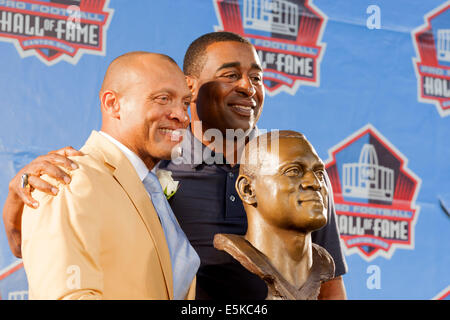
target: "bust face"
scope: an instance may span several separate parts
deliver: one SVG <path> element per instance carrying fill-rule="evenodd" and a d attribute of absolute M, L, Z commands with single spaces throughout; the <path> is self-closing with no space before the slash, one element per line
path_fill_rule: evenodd
<path fill-rule="evenodd" d="M 291 230 L 298 230 L 302 232 L 309 232 L 319 229 L 327 223 L 327 209 L 328 205 L 327 190 L 324 178 L 325 170 L 324 165 L 310 143 L 302 137 L 281 137 L 279 141 L 279 152 L 268 150 L 263 157 L 264 161 L 259 165 L 252 183 L 256 197 L 256 208 L 261 216 L 269 223 L 282 229 Z"/>

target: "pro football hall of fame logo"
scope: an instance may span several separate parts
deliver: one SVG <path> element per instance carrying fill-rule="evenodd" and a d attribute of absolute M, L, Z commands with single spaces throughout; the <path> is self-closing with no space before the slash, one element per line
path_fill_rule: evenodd
<path fill-rule="evenodd" d="M 264 70 L 264 84 L 268 95 L 274 95 L 282 91 L 294 95 L 301 84 L 315 86 L 320 86 L 320 62 L 325 49 L 325 44 L 320 41 L 328 18 L 309 0 L 213 0 L 219 25 L 215 27 L 215 31 L 227 31 L 239 34 L 248 39 L 256 48 Z"/>
<path fill-rule="evenodd" d="M 331 181 L 333 190 L 339 229 L 346 254 L 358 253 L 365 260 L 370 261 L 379 256 L 389 259 L 397 248 L 408 249 L 414 249 L 414 231 L 419 209 L 415 202 L 420 188 L 421 180 L 407 168 L 407 159 L 384 137 L 370 123 L 329 150 L 330 157 L 325 164 Z"/>
<path fill-rule="evenodd" d="M 413 58 L 414 67 L 416 72 L 418 89 L 418 100 L 421 102 L 434 104 L 442 117 L 450 115 L 450 1 L 444 2 L 444 4 L 425 15 L 424 19 L 426 23 L 412 31 L 412 38 L 417 57 Z"/>
<path fill-rule="evenodd" d="M 0 0 L 0 41 L 13 43 L 22 58 L 34 55 L 47 65 L 52 65 L 62 60 L 76 64 L 84 53 L 88 54 L 105 55 L 105 50 L 107 30 L 114 11 L 108 7 L 109 0 Z"/>

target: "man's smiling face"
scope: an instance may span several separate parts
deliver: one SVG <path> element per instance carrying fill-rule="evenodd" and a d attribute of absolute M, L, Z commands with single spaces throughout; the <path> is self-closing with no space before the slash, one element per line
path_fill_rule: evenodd
<path fill-rule="evenodd" d="M 196 113 L 206 128 L 218 128 L 223 134 L 228 129 L 241 129 L 245 130 L 252 129 L 260 117 L 264 100 L 263 73 L 257 53 L 251 45 L 234 41 L 224 41 L 211 44 L 206 49 L 206 61 L 197 79 L 197 90 L 196 109 Z"/>
<path fill-rule="evenodd" d="M 186 129 L 189 122 L 187 110 L 190 103 L 191 95 L 186 83 L 184 75 L 176 64 L 164 58 L 149 56 L 144 56 L 133 65 L 133 72 L 129 71 L 127 87 L 120 94 L 119 100 L 121 107 L 121 125 L 125 138 L 124 144 L 143 159 L 152 158 L 156 161 L 160 159 L 170 159 L 172 149 L 181 139 L 180 134 L 175 134 L 181 129 Z"/>

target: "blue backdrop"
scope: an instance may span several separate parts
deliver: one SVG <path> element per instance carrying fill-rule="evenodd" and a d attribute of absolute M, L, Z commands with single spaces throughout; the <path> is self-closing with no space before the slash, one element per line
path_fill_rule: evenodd
<path fill-rule="evenodd" d="M 293 129 L 304 133 L 326 163 L 332 182 L 349 273 L 343 276 L 349 299 L 449 299 L 450 277 L 450 218 L 446 212 L 450 207 L 450 7 L 450 1 L 326 0 L 175 0 L 171 1 L 141 0 L 86 0 L 10 1 L 0 0 L 0 113 L 0 201 L 4 204 L 10 180 L 20 168 L 37 156 L 68 145 L 80 148 L 92 130 L 100 128 L 100 109 L 97 95 L 108 64 L 116 57 L 128 51 L 143 50 L 170 54 L 181 66 L 184 53 L 190 42 L 202 34 L 216 30 L 226 30 L 242 33 L 254 43 L 265 67 L 266 102 L 258 127 L 268 129 Z M 26 299 L 27 282 L 21 262 L 10 253 L 2 223 L 0 230 L 0 298 L 5 299 Z M 80 28 L 72 33 L 67 27 L 71 22 Z"/>

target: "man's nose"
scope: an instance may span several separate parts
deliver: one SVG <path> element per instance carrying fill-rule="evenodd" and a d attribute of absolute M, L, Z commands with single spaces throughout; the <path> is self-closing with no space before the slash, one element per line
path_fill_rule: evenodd
<path fill-rule="evenodd" d="M 306 189 L 311 188 L 316 191 L 322 190 L 321 189 L 321 184 L 318 178 L 314 172 L 310 171 L 308 171 L 303 175 L 301 185 L 303 189 Z"/>
<path fill-rule="evenodd" d="M 181 102 L 172 107 L 170 110 L 169 118 L 173 120 L 177 120 L 182 123 L 189 121 L 189 117 L 186 106 L 185 106 L 184 102 Z"/>
<path fill-rule="evenodd" d="M 256 94 L 256 90 L 252 82 L 249 78 L 248 76 L 242 76 L 241 79 L 239 79 L 237 88 L 238 92 L 242 93 L 249 97 L 251 97 L 255 95 Z"/>

